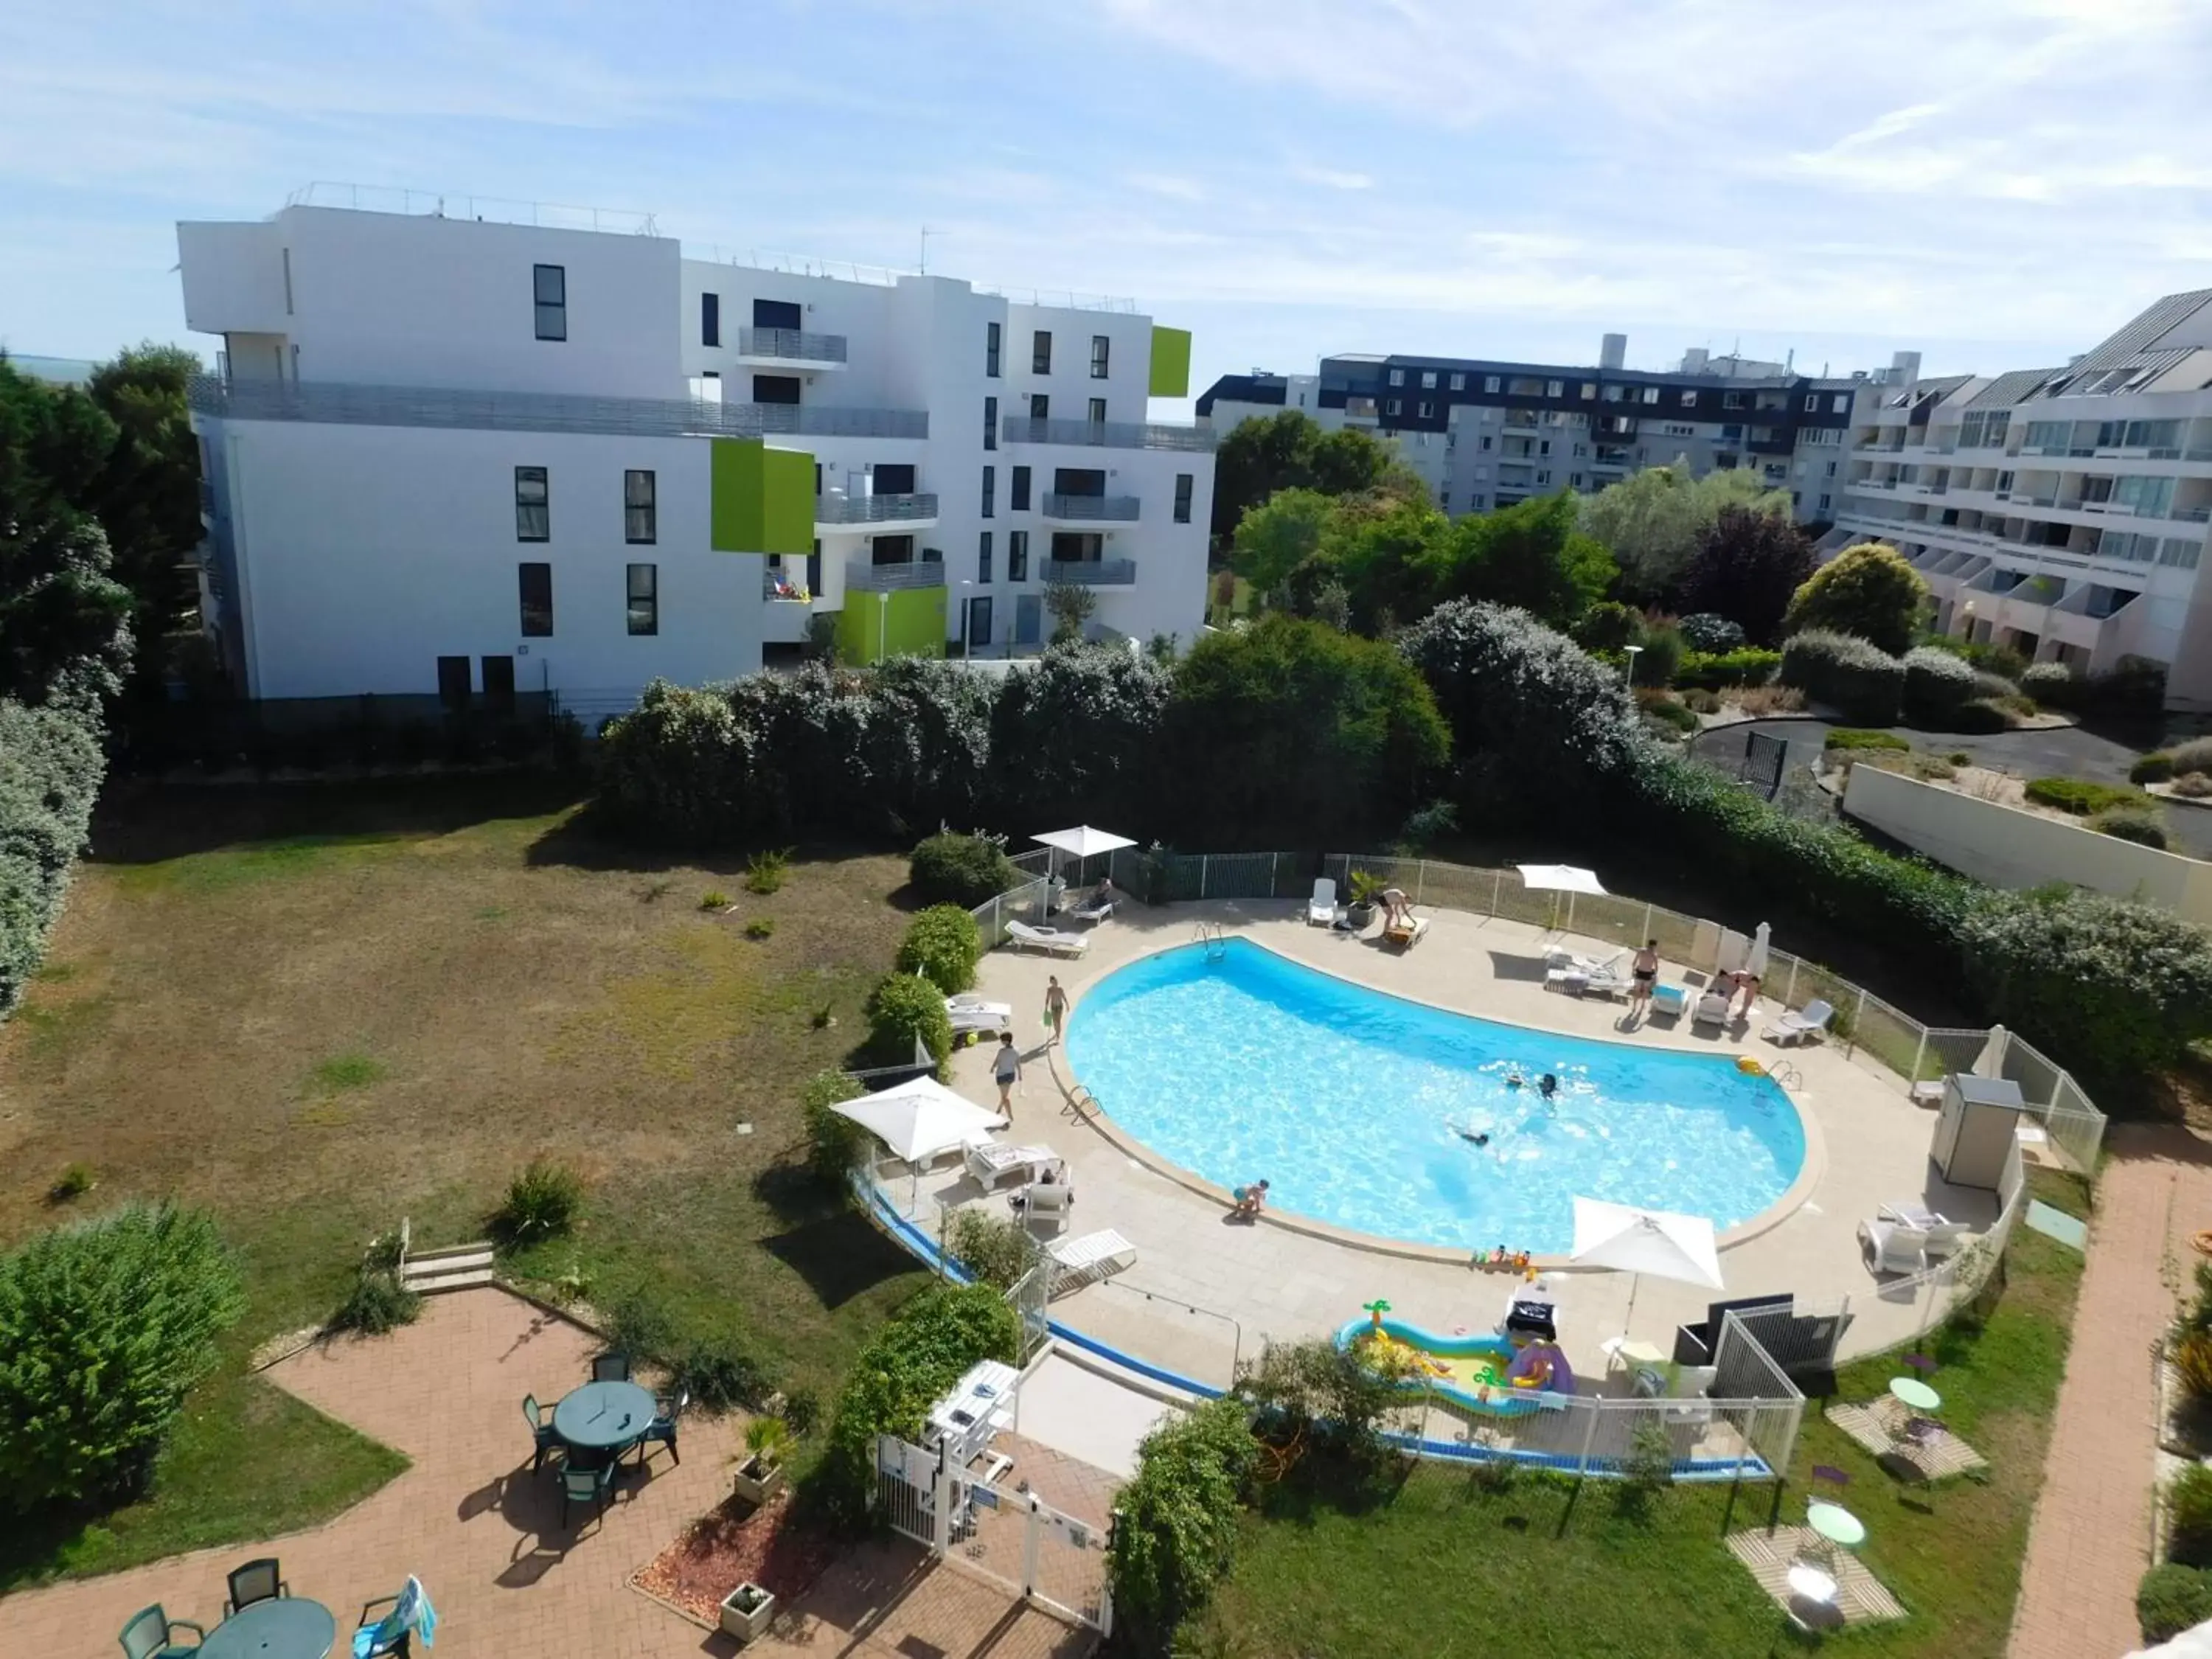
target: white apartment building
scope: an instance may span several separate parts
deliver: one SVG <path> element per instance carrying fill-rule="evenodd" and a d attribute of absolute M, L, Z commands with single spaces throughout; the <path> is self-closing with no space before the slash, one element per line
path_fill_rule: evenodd
<path fill-rule="evenodd" d="M 1873 538 L 1896 545 L 1926 577 L 1936 603 L 1936 626 L 1951 635 L 2009 644 L 2034 660 L 2060 660 L 2101 672 L 2130 654 L 2166 665 L 2168 702 L 2179 708 L 2212 708 L 2212 592 L 2202 579 L 2208 522 L 2212 520 L 2212 289 L 2165 296 L 2091 351 L 2061 368 L 1926 379 L 1863 391 L 1855 412 L 1844 501 L 1823 550 Z"/>
<path fill-rule="evenodd" d="M 1148 422 L 1148 397 L 1186 392 L 1189 339 L 1118 302 L 1028 304 L 939 275 L 828 276 L 693 258 L 662 235 L 487 222 L 471 216 L 291 204 L 264 222 L 179 223 L 180 265 L 188 325 L 222 338 L 219 374 L 192 389 L 210 535 L 203 552 L 204 612 L 240 688 L 258 699 L 394 695 L 495 700 L 548 690 L 584 711 L 626 708 L 655 676 L 694 684 L 758 669 L 764 649 L 803 641 L 821 617 L 849 661 L 902 651 L 1028 653 L 1050 635 L 1047 585 L 1065 580 L 1094 592 L 1093 636 L 1195 640 L 1204 612 L 1213 443 L 1208 433 Z"/>

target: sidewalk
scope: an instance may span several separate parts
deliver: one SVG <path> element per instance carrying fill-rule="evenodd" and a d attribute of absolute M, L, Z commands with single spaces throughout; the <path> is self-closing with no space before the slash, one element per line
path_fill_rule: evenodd
<path fill-rule="evenodd" d="M 2111 1132 L 2066 1369 L 2031 1534 L 2008 1651 L 2011 1659 L 2114 1659 L 2140 1646 L 2133 1603 L 2136 1583 L 2151 1559 L 2151 1504 L 2158 1426 L 2151 1347 L 2176 1312 L 2176 1285 L 2185 1286 L 2197 1259 L 2188 1237 L 2212 1223 L 2212 1146 L 2179 1127 L 2116 1124 Z"/>

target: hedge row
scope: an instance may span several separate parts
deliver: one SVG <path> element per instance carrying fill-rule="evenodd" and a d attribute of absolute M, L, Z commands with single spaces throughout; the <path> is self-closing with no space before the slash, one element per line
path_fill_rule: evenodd
<path fill-rule="evenodd" d="M 13 1010 L 42 958 L 47 933 L 66 889 L 74 862 L 84 847 L 94 802 L 104 775 L 101 719 L 97 697 L 90 692 L 66 691 L 37 708 L 0 699 L 0 1017 Z"/>
<path fill-rule="evenodd" d="M 1231 1563 L 1241 1504 L 1249 1486 L 1258 1455 L 1248 1406 L 1234 1395 L 1211 1401 L 1153 1431 L 1139 1445 L 1137 1473 L 1116 1496 L 1116 1521 L 1108 1559 L 1108 1579 L 1113 1593 L 1117 1638 L 1133 1654 L 1163 1659 L 1175 1650 L 1176 1632 L 1183 1620 L 1203 1607 Z"/>
<path fill-rule="evenodd" d="M 1720 690 L 1735 687 L 1764 685 L 1772 679 L 1782 660 L 1782 653 L 1754 647 L 1741 647 L 1711 653 L 1692 650 L 1684 654 L 1674 672 L 1672 684 L 1675 690 Z"/>
<path fill-rule="evenodd" d="M 1809 701 L 1829 704 L 1855 726 L 1885 726 L 1897 723 L 1902 711 L 1905 686 L 1905 665 L 1863 639 L 1814 629 L 1795 635 L 1785 643 L 1779 671 L 1780 683 L 1802 690 Z"/>

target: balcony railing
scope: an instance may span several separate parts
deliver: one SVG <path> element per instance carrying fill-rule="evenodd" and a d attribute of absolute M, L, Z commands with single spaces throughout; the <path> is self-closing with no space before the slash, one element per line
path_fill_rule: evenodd
<path fill-rule="evenodd" d="M 1005 442 L 1198 452 L 1210 452 L 1216 447 L 1216 434 L 1200 428 L 1149 423 L 1098 422 L 1066 418 L 1011 416 L 1001 418 L 1001 439 Z"/>
<path fill-rule="evenodd" d="M 901 563 L 875 564 L 865 560 L 854 560 L 846 566 L 846 585 L 848 591 L 887 592 L 945 586 L 945 567 L 940 561 L 920 561 Z"/>
<path fill-rule="evenodd" d="M 224 418 L 400 427 L 561 432 L 653 436 L 757 436 L 783 434 L 848 437 L 927 439 L 929 428 L 927 411 L 825 405 L 720 403 L 709 400 L 630 398 L 322 382 L 292 383 L 194 377 L 187 391 L 194 412 Z"/>
<path fill-rule="evenodd" d="M 1041 511 L 1044 519 L 1078 522 L 1135 522 L 1139 517 L 1139 497 L 1093 495 L 1047 492 L 1042 496 Z"/>
<path fill-rule="evenodd" d="M 848 337 L 789 329 L 746 326 L 739 329 L 739 356 L 811 362 L 844 364 L 847 361 Z"/>
<path fill-rule="evenodd" d="M 935 520 L 939 515 L 939 498 L 933 492 L 847 496 L 818 495 L 814 517 L 817 525 L 860 525 Z"/>
<path fill-rule="evenodd" d="M 1086 586 L 1133 585 L 1136 580 L 1135 561 L 1130 557 L 1092 560 L 1045 560 L 1043 568 L 1047 580 Z"/>

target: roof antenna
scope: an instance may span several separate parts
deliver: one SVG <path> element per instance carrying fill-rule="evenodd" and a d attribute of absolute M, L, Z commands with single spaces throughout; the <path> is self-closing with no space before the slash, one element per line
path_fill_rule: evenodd
<path fill-rule="evenodd" d="M 920 231 L 921 253 L 919 270 L 920 274 L 927 274 L 927 245 L 929 236 L 933 234 L 928 227 L 924 225 Z"/>

